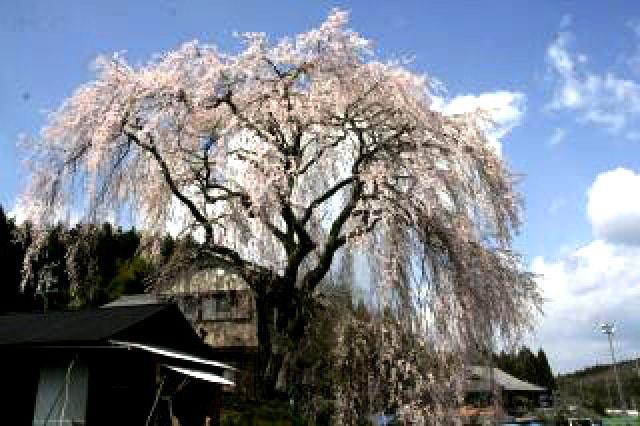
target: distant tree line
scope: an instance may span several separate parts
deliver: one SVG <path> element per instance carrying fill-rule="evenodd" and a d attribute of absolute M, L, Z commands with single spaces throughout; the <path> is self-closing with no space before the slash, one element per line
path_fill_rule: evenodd
<path fill-rule="evenodd" d="M 579 406 L 591 409 L 599 414 L 604 414 L 606 408 L 620 408 L 619 397 L 617 392 L 616 381 L 612 364 L 596 364 L 558 377 L 558 385 L 562 398 L 566 404 Z M 626 407 L 636 409 L 640 408 L 640 362 L 634 359 L 617 362 L 617 366 L 622 388 Z"/>
<path fill-rule="evenodd" d="M 519 351 L 508 353 L 503 351 L 494 356 L 495 366 L 517 378 L 549 389 L 556 389 L 557 385 L 551 368 L 544 350 L 540 349 L 536 355 L 528 347 L 524 346 Z"/>
<path fill-rule="evenodd" d="M 45 308 L 52 310 L 98 306 L 113 300 L 124 294 L 132 294 L 144 292 L 149 277 L 170 255 L 175 243 L 170 236 L 165 237 L 156 255 L 152 256 L 152 250 L 143 246 L 141 233 L 134 229 L 125 230 L 107 223 L 100 225 L 77 224 L 71 227 L 59 224 L 50 227 L 43 235 L 44 240 L 34 245 L 35 233 L 31 224 L 27 222 L 19 224 L 12 218 L 8 217 L 0 205 L 0 270 L 2 274 L 0 281 L 0 312 L 41 310 Z"/>

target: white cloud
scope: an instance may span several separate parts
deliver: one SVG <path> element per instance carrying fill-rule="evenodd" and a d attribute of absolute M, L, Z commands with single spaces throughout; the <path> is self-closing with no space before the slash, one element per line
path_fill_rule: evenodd
<path fill-rule="evenodd" d="M 532 262 L 532 271 L 538 275 L 538 283 L 546 299 L 544 311 L 534 343 L 543 345 L 551 359 L 552 367 L 558 371 L 567 371 L 593 364 L 607 362 L 608 346 L 597 325 L 605 321 L 614 321 L 618 325 L 617 350 L 621 358 L 635 357 L 640 349 L 640 318 L 635 301 L 640 297 L 640 247 L 626 247 L 614 245 L 601 240 L 596 240 L 555 261 L 550 261 L 538 256 Z"/>
<path fill-rule="evenodd" d="M 520 124 L 524 115 L 526 99 L 524 93 L 505 91 L 483 93 L 476 95 L 460 95 L 450 99 L 434 98 L 433 108 L 442 112 L 447 115 L 452 115 L 481 112 L 487 116 L 488 121 L 481 124 L 485 131 L 490 144 L 496 152 L 501 153 L 501 140 Z"/>
<path fill-rule="evenodd" d="M 622 358 L 636 357 L 640 351 L 640 314 L 636 302 L 640 297 L 640 175 L 623 167 L 598 174 L 587 193 L 587 215 L 592 227 L 594 239 L 583 246 L 565 249 L 553 261 L 537 256 L 530 265 L 546 300 L 544 308 L 545 314 L 540 321 L 537 335 L 532 344 L 545 346 L 554 368 L 565 371 L 607 361 L 607 345 L 597 325 L 605 321 L 615 321 L 618 325 L 618 351 Z"/>
<path fill-rule="evenodd" d="M 564 129 L 560 128 L 556 128 L 553 133 L 548 142 L 549 146 L 554 146 L 559 144 L 565 140 L 566 136 L 566 132 Z"/>
<path fill-rule="evenodd" d="M 612 243 L 640 245 L 640 175 L 630 170 L 622 168 L 618 168 L 598 175 L 588 191 L 587 214 L 591 224 L 594 236 Z"/>
<path fill-rule="evenodd" d="M 560 32 L 553 42 L 548 46 L 546 54 L 547 60 L 555 85 L 553 97 L 549 107 L 553 110 L 565 110 L 577 113 L 579 121 L 603 127 L 615 133 L 631 126 L 640 116 L 640 83 L 634 80 L 622 78 L 612 72 L 596 73 L 588 69 L 588 56 L 571 51 L 574 36 L 568 31 Z M 564 28 L 569 25 L 565 23 Z"/>

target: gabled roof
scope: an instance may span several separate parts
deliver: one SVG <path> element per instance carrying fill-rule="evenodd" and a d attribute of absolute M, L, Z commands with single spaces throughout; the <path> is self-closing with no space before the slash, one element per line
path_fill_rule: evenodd
<path fill-rule="evenodd" d="M 211 359 L 212 350 L 202 341 L 176 304 L 145 303 L 104 306 L 100 308 L 74 311 L 56 311 L 44 313 L 25 313 L 0 315 L 0 353 L 8 353 L 18 357 L 27 356 L 32 351 L 102 350 L 106 347 L 113 348 L 123 348 L 140 352 L 161 360 L 163 366 L 181 374 L 220 385 L 234 385 L 233 382 L 209 371 L 201 370 L 202 367 L 226 370 L 235 370 L 235 368 Z M 196 369 L 192 368 L 192 363 L 201 368 Z"/>
<path fill-rule="evenodd" d="M 496 386 L 508 391 L 522 391 L 541 392 L 546 391 L 546 388 L 529 383 L 519 379 L 495 367 L 493 369 L 493 378 Z M 484 391 L 489 389 L 490 371 L 489 367 L 485 366 L 473 366 L 469 368 L 471 385 L 471 390 L 480 391 Z"/>
<path fill-rule="evenodd" d="M 112 339 L 154 344 L 188 352 L 202 353 L 209 350 L 175 304 L 145 304 L 147 305 L 118 306 L 72 311 L 55 311 L 44 313 L 25 313 L 0 315 L 0 347 L 94 345 L 108 345 Z"/>

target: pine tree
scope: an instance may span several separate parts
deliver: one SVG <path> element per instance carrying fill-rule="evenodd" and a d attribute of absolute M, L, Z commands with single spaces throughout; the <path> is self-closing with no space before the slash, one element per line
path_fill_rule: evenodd
<path fill-rule="evenodd" d="M 545 387 L 549 389 L 556 389 L 555 379 L 547 359 L 546 355 L 542 349 L 539 349 L 537 356 L 528 347 L 524 346 L 516 353 L 508 353 L 502 352 L 494 355 L 495 366 L 509 374 L 522 380 Z"/>
<path fill-rule="evenodd" d="M 18 310 L 19 301 L 21 253 L 20 248 L 14 239 L 15 227 L 13 220 L 7 218 L 1 205 L 0 208 L 0 271 L 2 271 L 3 278 L 0 282 L 0 312 Z"/>
<path fill-rule="evenodd" d="M 553 373 L 545 353 L 542 348 L 540 348 L 537 355 L 538 373 L 538 380 L 540 380 L 536 383 L 549 389 L 556 389 L 557 387 Z"/>

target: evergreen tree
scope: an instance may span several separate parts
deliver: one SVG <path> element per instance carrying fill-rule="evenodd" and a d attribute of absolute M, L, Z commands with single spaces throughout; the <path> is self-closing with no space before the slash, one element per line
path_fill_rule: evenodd
<path fill-rule="evenodd" d="M 508 353 L 502 352 L 494 355 L 495 366 L 509 374 L 522 380 L 545 387 L 549 389 L 555 389 L 557 388 L 553 374 L 545 353 L 540 348 L 536 356 L 528 347 L 524 346 L 516 353 Z"/>
<path fill-rule="evenodd" d="M 144 292 L 147 278 L 156 266 L 139 254 L 141 234 L 134 229 L 124 231 L 109 224 L 97 225 L 79 224 L 70 229 L 62 224 L 48 227 L 36 243 L 33 237 L 32 225 L 28 222 L 17 225 L 13 219 L 7 217 L 0 205 L 0 266 L 3 276 L 0 286 L 0 312 L 41 310 L 46 306 L 50 310 L 99 306 L 124 294 Z M 176 242 L 167 236 L 163 254 L 169 258 Z"/>
<path fill-rule="evenodd" d="M 538 381 L 536 383 L 549 389 L 556 389 L 557 387 L 553 373 L 548 361 L 545 353 L 542 348 L 540 348 L 537 355 L 538 373 Z"/>
<path fill-rule="evenodd" d="M 528 347 L 524 346 L 519 350 L 517 357 L 517 370 L 516 368 L 517 375 L 516 377 L 531 383 L 535 381 L 536 377 L 535 378 L 536 373 L 537 361 L 534 354 L 532 352 Z"/>
<path fill-rule="evenodd" d="M 160 247 L 160 264 L 166 264 L 169 260 L 173 254 L 176 248 L 176 241 L 169 233 L 161 240 Z"/>
<path fill-rule="evenodd" d="M 145 279 L 151 274 L 153 267 L 146 259 L 140 256 L 133 256 L 132 258 L 118 262 L 117 273 L 106 288 L 106 294 L 109 299 L 113 300 L 124 294 L 139 294 L 144 292 L 146 285 Z"/>
<path fill-rule="evenodd" d="M 3 277 L 0 283 L 0 312 L 19 310 L 20 301 L 20 276 L 23 253 L 22 248 L 16 238 L 16 227 L 14 221 L 6 217 L 5 213 L 1 205 L 0 208 L 0 271 L 2 271 Z"/>
<path fill-rule="evenodd" d="M 88 225 L 79 225 L 72 231 L 67 266 L 72 278 L 71 283 L 72 303 L 75 307 L 92 306 L 98 306 L 108 302 L 124 294 L 139 293 L 144 290 L 144 280 L 150 273 L 152 269 L 151 264 L 137 254 L 139 247 L 140 235 L 134 228 L 123 232 L 121 228 L 114 229 L 110 224 L 106 223 L 100 226 Z"/>

